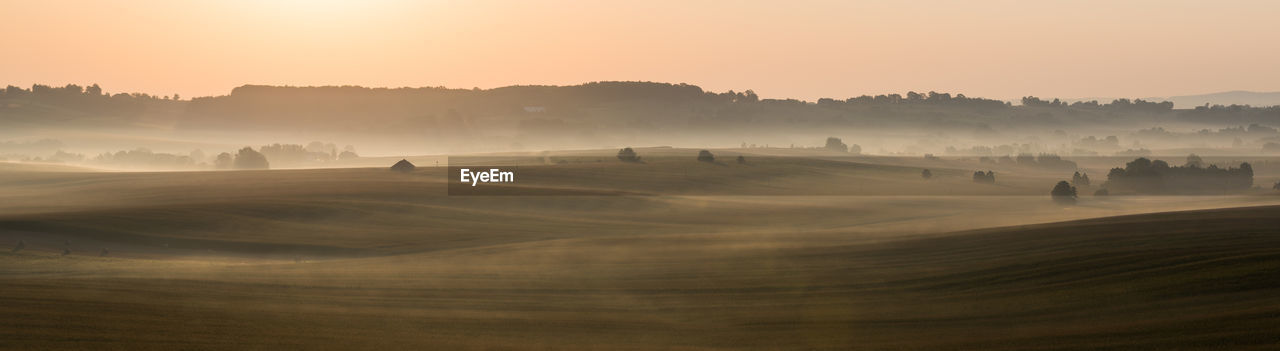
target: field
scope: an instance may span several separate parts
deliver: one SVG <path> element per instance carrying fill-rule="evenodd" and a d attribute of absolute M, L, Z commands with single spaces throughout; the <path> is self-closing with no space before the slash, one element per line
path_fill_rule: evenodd
<path fill-rule="evenodd" d="M 185 349 L 830 349 L 1275 349 L 1280 342 L 1280 196 L 1261 195 L 1181 197 L 1083 196 L 1075 207 L 1052 203 L 1046 193 L 1059 174 L 1003 172 L 997 185 L 974 185 L 961 167 L 935 167 L 935 180 L 920 180 L 918 165 L 811 157 L 737 165 L 725 153 L 719 166 L 655 158 L 639 165 L 591 161 L 592 155 L 559 155 L 569 162 L 522 166 L 521 173 L 547 182 L 517 183 L 513 190 L 541 187 L 635 194 L 626 196 L 447 196 L 445 167 L 423 167 L 407 175 L 376 168 L 267 171 L 114 173 L 62 167 L 0 166 L 0 278 L 0 348 Z M 549 171 L 581 178 L 536 177 Z M 21 239 L 24 250 L 8 252 Z"/>

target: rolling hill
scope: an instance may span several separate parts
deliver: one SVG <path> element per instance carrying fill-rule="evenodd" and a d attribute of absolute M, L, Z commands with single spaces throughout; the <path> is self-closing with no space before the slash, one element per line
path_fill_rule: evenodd
<path fill-rule="evenodd" d="M 1280 342 L 1274 326 L 1280 317 L 1280 210 L 1272 196 L 1084 198 L 1078 206 L 1062 207 L 1040 196 L 445 196 L 439 168 L 406 174 L 378 169 L 138 173 L 10 172 L 0 178 L 0 191 L 21 202 L 0 204 L 0 243 L 26 242 L 26 250 L 0 253 L 0 300 L 0 348 L 170 349 L 175 347 L 258 349 L 442 348 L 457 349 L 1268 349 Z M 1272 206 L 1151 213 L 1251 204 Z"/>

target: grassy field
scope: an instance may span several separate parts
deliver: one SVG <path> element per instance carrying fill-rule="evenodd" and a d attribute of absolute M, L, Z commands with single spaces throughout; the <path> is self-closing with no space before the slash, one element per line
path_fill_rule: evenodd
<path fill-rule="evenodd" d="M 1280 209 L 1276 196 L 1162 197 L 1082 197 L 1077 206 L 1061 206 L 1048 200 L 1044 174 L 1008 174 L 1008 184 L 993 187 L 969 183 L 963 169 L 939 170 L 942 185 L 923 184 L 915 167 L 815 159 L 755 168 L 702 165 L 655 159 L 642 172 L 591 162 L 556 164 L 614 177 L 569 179 L 546 186 L 615 189 L 630 184 L 664 191 L 650 196 L 446 196 L 443 166 L 400 175 L 381 168 L 227 172 L 106 173 L 56 167 L 0 169 L 0 286 L 0 348 L 221 349 L 689 349 L 1272 349 L 1280 345 Z M 783 193 L 836 187 L 859 196 L 735 196 L 723 194 L 768 185 Z M 929 196 L 929 187 L 958 188 L 954 196 Z M 21 239 L 26 250 L 8 252 Z"/>

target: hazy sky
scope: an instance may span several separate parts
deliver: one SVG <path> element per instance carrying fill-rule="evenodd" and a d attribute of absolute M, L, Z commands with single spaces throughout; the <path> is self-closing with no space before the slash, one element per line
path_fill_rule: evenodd
<path fill-rule="evenodd" d="M 212 1 L 1 1 L 0 85 L 99 83 L 109 92 L 133 91 L 190 96 L 222 95 L 241 84 L 490 87 L 520 84 L 572 84 L 602 80 L 638 80 L 691 83 L 715 91 L 753 89 L 763 97 L 840 98 L 865 94 L 931 90 L 1007 99 L 1029 94 L 1050 97 L 1136 97 L 1177 95 L 1233 90 L 1279 91 L 1280 77 L 1280 1 L 696 1 L 436 1 L 228 0 Z"/>

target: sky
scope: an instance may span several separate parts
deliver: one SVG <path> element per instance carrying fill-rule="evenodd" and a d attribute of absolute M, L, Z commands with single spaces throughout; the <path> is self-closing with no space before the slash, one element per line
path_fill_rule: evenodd
<path fill-rule="evenodd" d="M 1280 1 L 664 1 L 225 0 L 37 1 L 0 0 L 0 85 L 64 84 L 99 84 L 108 92 L 140 92 L 188 97 L 228 94 L 233 87 L 248 84 L 292 85 L 439 86 L 462 88 L 539 84 L 562 85 L 611 80 L 689 83 L 714 91 L 751 89 L 766 98 L 842 98 L 870 94 L 938 91 L 1010 100 L 1027 95 L 1064 98 L 1173 96 L 1235 90 L 1280 91 Z"/>

